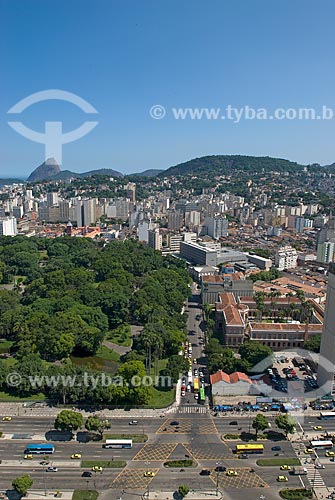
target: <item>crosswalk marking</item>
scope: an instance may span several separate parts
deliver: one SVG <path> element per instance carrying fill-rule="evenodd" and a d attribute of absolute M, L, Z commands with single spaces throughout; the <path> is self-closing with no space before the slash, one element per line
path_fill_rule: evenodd
<path fill-rule="evenodd" d="M 202 413 L 200 414 L 208 413 L 208 409 L 206 407 L 202 406 L 181 406 L 179 407 L 178 408 L 178 413 Z"/>
<path fill-rule="evenodd" d="M 304 464 L 303 467 L 307 469 L 307 476 L 308 480 L 312 487 L 326 487 L 326 486 L 322 477 L 319 471 L 315 467 L 314 463 L 310 463 L 312 464 Z M 292 446 L 298 458 L 299 458 L 304 451 L 305 447 L 304 443 L 299 442 L 297 443 L 292 443 Z"/>
<path fill-rule="evenodd" d="M 313 464 L 306 464 L 307 473 L 307 477 L 311 485 L 315 487 L 315 486 L 320 487 L 324 487 L 326 486 L 321 476 L 319 471 L 315 468 Z"/>

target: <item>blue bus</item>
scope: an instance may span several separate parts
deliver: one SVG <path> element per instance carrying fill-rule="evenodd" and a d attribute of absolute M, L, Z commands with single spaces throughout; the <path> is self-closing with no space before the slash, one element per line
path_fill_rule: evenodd
<path fill-rule="evenodd" d="M 55 450 L 55 448 L 53 444 L 31 444 L 27 445 L 25 453 L 29 454 L 53 454 Z"/>

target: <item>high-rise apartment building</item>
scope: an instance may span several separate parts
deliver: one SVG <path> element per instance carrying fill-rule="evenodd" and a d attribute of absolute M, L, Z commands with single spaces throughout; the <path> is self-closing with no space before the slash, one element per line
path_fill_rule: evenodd
<path fill-rule="evenodd" d="M 317 261 L 321 263 L 325 263 L 326 264 L 333 261 L 335 245 L 334 242 L 325 242 L 317 245 Z"/>
<path fill-rule="evenodd" d="M 275 266 L 280 270 L 294 268 L 298 265 L 297 264 L 298 255 L 297 250 L 288 245 L 283 247 L 282 247 L 277 250 L 275 256 Z"/>
<path fill-rule="evenodd" d="M 159 231 L 159 228 L 155 228 L 157 229 L 149 230 L 148 233 L 148 246 L 153 249 L 155 250 L 159 250 L 159 252 L 162 248 L 162 236 Z"/>
<path fill-rule="evenodd" d="M 17 222 L 15 217 L 5 217 L 1 219 L 0 220 L 0 236 L 13 236 L 17 235 Z"/>
<path fill-rule="evenodd" d="M 174 211 L 170 211 L 168 214 L 168 229 L 174 231 L 179 231 L 180 229 L 183 225 L 183 216 L 181 211 L 180 210 L 176 210 Z"/>
<path fill-rule="evenodd" d="M 213 217 L 206 217 L 204 223 L 207 229 L 207 234 L 213 238 L 215 239 L 219 239 L 221 237 L 226 237 L 228 234 L 228 220 L 222 215 L 216 215 Z"/>
<path fill-rule="evenodd" d="M 319 358 L 317 379 L 319 387 L 323 394 L 329 394 L 334 395 L 335 391 L 334 377 L 335 373 L 335 331 L 334 327 L 335 323 L 335 263 L 331 263 L 329 267 L 328 278 L 327 297 L 322 335 L 321 339 L 320 354 Z"/>
<path fill-rule="evenodd" d="M 126 195 L 130 202 L 135 203 L 136 199 L 136 184 L 132 182 L 131 182 L 127 184 L 126 189 L 127 193 Z"/>
<path fill-rule="evenodd" d="M 58 193 L 56 192 L 49 192 L 51 193 L 47 193 L 47 206 L 51 207 L 57 205 L 58 205 Z"/>
<path fill-rule="evenodd" d="M 97 200 L 93 198 L 91 199 L 77 200 L 76 209 L 76 217 L 77 227 L 81 227 L 88 226 L 96 222 L 97 218 L 96 208 Z"/>

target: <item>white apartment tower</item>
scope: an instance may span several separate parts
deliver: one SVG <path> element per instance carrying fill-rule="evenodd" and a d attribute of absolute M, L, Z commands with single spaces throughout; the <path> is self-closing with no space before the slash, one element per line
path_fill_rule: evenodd
<path fill-rule="evenodd" d="M 275 266 L 280 270 L 294 268 L 298 265 L 297 264 L 298 255 L 297 250 L 288 245 L 278 249 L 275 255 Z"/>
<path fill-rule="evenodd" d="M 6 217 L 2 219 L 0 219 L 0 236 L 16 236 L 18 232 L 17 229 L 17 222 L 15 217 Z"/>

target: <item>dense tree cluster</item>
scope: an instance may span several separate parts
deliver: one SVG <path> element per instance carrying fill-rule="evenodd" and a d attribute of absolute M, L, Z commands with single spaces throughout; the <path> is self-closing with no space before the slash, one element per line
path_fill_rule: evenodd
<path fill-rule="evenodd" d="M 27 377 L 36 374 L 81 374 L 81 369 L 63 361 L 73 356 L 90 356 L 97 352 L 109 331 L 131 322 L 144 326 L 143 332 L 134 342 L 133 350 L 118 371 L 121 376 L 129 375 L 129 371 L 145 376 L 144 360 L 149 371 L 151 367 L 151 355 L 156 364 L 159 358 L 177 355 L 185 336 L 185 317 L 181 313 L 183 303 L 188 296 L 190 279 L 183 263 L 170 257 L 164 257 L 134 240 L 105 244 L 82 238 L 65 237 L 56 239 L 25 238 L 19 237 L 11 238 L 1 237 L 0 242 L 0 274 L 10 270 L 11 275 L 20 276 L 25 280 L 13 290 L 0 289 L 0 320 L 1 336 L 13 342 L 12 352 L 16 359 L 16 369 L 24 379 L 18 390 L 22 393 L 34 393 L 24 382 Z M 141 404 L 149 399 L 147 387 L 130 387 L 101 388 L 102 394 L 90 394 L 89 388 L 77 387 L 38 387 L 35 392 L 46 392 L 70 401 L 131 401 Z M 7 366 L 4 361 L 0 366 L 0 383 L 4 378 Z"/>
<path fill-rule="evenodd" d="M 208 357 L 209 365 L 209 372 L 214 373 L 221 370 L 229 374 L 238 371 L 254 373 L 262 372 L 272 363 L 265 363 L 263 368 L 259 363 L 272 355 L 272 351 L 269 347 L 265 346 L 258 342 L 254 341 L 246 342 L 239 347 L 238 356 L 235 355 L 234 351 L 230 348 L 222 346 L 217 338 L 212 338 L 208 343 L 205 351 Z M 254 368 L 258 365 L 257 372 L 254 372 Z"/>

